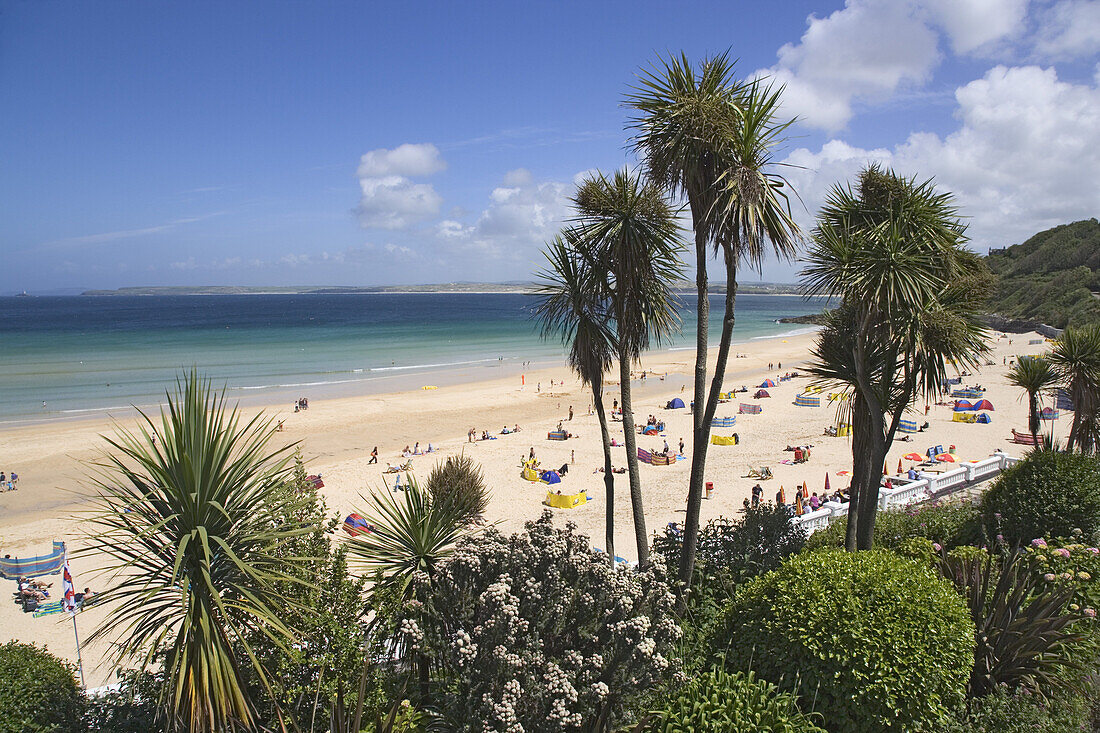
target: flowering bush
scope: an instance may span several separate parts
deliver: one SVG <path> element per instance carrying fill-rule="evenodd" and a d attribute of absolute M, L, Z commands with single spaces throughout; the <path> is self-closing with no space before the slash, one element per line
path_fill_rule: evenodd
<path fill-rule="evenodd" d="M 962 600 L 950 585 L 929 566 L 882 549 L 854 553 L 827 550 L 797 554 L 776 570 L 743 586 L 727 610 L 712 642 L 716 655 L 726 651 L 728 664 L 735 669 L 753 669 L 760 677 L 792 691 L 824 716 L 822 725 L 831 731 L 860 732 L 939 730 L 951 712 L 961 704 L 973 661 L 974 627 Z"/>
<path fill-rule="evenodd" d="M 1042 576 L 1044 583 L 1052 586 L 1072 583 L 1076 588 L 1069 610 L 1080 613 L 1087 617 L 1096 618 L 1096 609 L 1100 608 L 1100 584 L 1096 583 L 1100 575 L 1100 548 L 1071 540 L 1055 540 L 1047 541 L 1037 540 L 1025 549 L 1025 553 L 1031 558 L 1034 574 Z"/>
<path fill-rule="evenodd" d="M 674 600 L 659 562 L 642 571 L 609 567 L 606 556 L 592 551 L 589 540 L 569 522 L 564 529 L 553 527 L 552 515 L 546 511 L 539 520 L 526 523 L 524 532 L 507 537 L 494 529 L 460 543 L 453 556 L 440 564 L 430 586 L 422 573 L 412 579 L 423 606 L 409 610 L 412 629 L 405 640 L 428 655 L 432 668 L 441 671 L 440 692 L 433 701 L 457 731 L 576 731 L 598 719 L 609 723 L 621 720 L 625 703 L 637 693 L 679 674 L 678 665 L 670 656 L 680 633 L 673 614 Z"/>
<path fill-rule="evenodd" d="M 982 511 L 988 526 L 994 527 L 1009 545 L 1024 545 L 1038 537 L 1069 537 L 1074 530 L 1080 530 L 1083 542 L 1093 543 L 1100 539 L 1100 504 L 1096 499 L 1100 492 L 1100 458 L 1078 454 L 1040 451 L 1032 454 L 1003 473 L 982 498 Z"/>

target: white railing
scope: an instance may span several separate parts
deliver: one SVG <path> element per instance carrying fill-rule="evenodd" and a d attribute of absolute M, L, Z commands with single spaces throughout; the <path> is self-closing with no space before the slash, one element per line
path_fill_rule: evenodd
<path fill-rule="evenodd" d="M 904 474 L 892 479 L 901 483 L 889 489 L 879 489 L 879 510 L 894 509 L 923 501 L 963 487 L 983 482 L 995 477 L 1021 459 L 998 453 L 988 458 L 940 473 L 919 472 L 919 479 L 909 481 Z M 824 528 L 839 517 L 847 516 L 849 505 L 845 503 L 830 501 L 824 503 L 819 510 L 804 514 L 800 517 L 793 517 L 792 521 L 802 524 L 809 534 Z"/>

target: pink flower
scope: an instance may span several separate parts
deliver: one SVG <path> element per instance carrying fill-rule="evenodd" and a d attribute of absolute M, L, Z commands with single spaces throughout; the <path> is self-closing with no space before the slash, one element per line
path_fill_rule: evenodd
<path fill-rule="evenodd" d="M 1040 538 L 1032 539 L 1031 545 L 1035 547 L 1046 547 L 1047 545 L 1044 539 Z"/>
<path fill-rule="evenodd" d="M 1090 547 L 1085 549 L 1089 552 L 1093 554 L 1100 554 L 1100 548 L 1092 547 Z"/>
<path fill-rule="evenodd" d="M 1053 582 L 1055 580 L 1056 576 L 1052 573 L 1046 573 L 1043 577 L 1045 581 L 1049 582 Z"/>
<path fill-rule="evenodd" d="M 938 543 L 933 543 L 933 547 L 934 551 L 939 552 L 943 550 L 942 546 Z"/>
<path fill-rule="evenodd" d="M 1065 558 L 1070 558 L 1071 554 L 1069 550 L 1064 548 L 1059 548 L 1054 550 L 1054 554 L 1058 555 Z"/>
<path fill-rule="evenodd" d="M 1091 608 L 1086 608 L 1082 611 L 1085 615 L 1091 618 L 1095 618 L 1097 614 L 1095 610 Z"/>

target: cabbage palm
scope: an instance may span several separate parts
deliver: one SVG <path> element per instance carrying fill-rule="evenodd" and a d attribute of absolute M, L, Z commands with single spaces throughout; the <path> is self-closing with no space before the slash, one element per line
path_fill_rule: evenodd
<path fill-rule="evenodd" d="M 166 730 L 211 731 L 252 730 L 255 709 L 247 693 L 245 667 L 251 667 L 269 693 L 272 685 L 249 642 L 261 635 L 285 647 L 293 634 L 284 622 L 288 603 L 277 590 L 278 581 L 299 582 L 289 572 L 280 547 L 314 528 L 286 522 L 291 493 L 280 489 L 292 478 L 293 446 L 272 449 L 274 421 L 259 415 L 247 421 L 193 371 L 177 385 L 158 421 L 143 414 L 138 428 L 107 439 L 111 452 L 98 462 L 90 480 L 95 491 L 86 555 L 94 555 L 110 579 L 100 602 L 110 610 L 91 638 L 118 637 L 118 660 L 148 666 L 157 655 L 166 672 L 160 702 Z"/>
<path fill-rule="evenodd" d="M 604 374 L 611 368 L 616 352 L 613 333 L 610 322 L 609 303 L 601 297 L 595 279 L 601 275 L 594 271 L 591 260 L 577 251 L 577 238 L 574 232 L 567 230 L 551 242 L 544 253 L 550 265 L 541 274 L 537 289 L 540 299 L 534 311 L 544 338 L 558 336 L 569 348 L 567 360 L 570 367 L 592 391 L 594 408 L 599 419 L 604 457 L 604 476 L 606 508 L 605 546 L 611 563 L 615 563 L 614 532 L 614 478 L 610 439 L 603 399 Z"/>
<path fill-rule="evenodd" d="M 711 425 L 722 389 L 734 325 L 738 269 L 740 263 L 758 268 L 769 247 L 781 256 L 790 256 L 800 235 L 789 208 L 789 184 L 775 170 L 774 151 L 784 140 L 785 131 L 793 121 L 778 119 L 781 89 L 757 81 L 746 83 L 733 78 L 733 65 L 725 54 L 703 61 L 697 73 L 684 55 L 660 60 L 652 70 L 643 70 L 640 82 L 626 98 L 626 104 L 641 113 L 630 123 L 636 132 L 633 143 L 651 178 L 659 183 L 672 195 L 686 199 L 691 214 L 695 243 L 697 306 L 697 333 L 694 395 L 692 460 L 679 580 L 689 584 L 696 555 L 701 502 Z M 709 318 L 707 258 L 710 247 L 722 254 L 726 278 L 725 310 L 715 372 L 706 391 Z"/>
<path fill-rule="evenodd" d="M 919 183 L 871 165 L 860 174 L 858 188 L 835 186 L 820 213 L 802 274 L 804 286 L 810 294 L 842 297 L 844 303 L 820 335 L 810 370 L 826 381 L 843 384 L 852 391 L 853 479 L 846 546 L 850 550 L 871 548 L 877 508 L 880 470 L 901 418 L 917 395 L 932 398 L 946 385 L 948 363 L 976 366 L 986 347 L 978 315 L 993 280 L 977 256 L 963 247 L 965 227 L 959 219 L 950 194 L 937 192 L 931 180 Z"/>
<path fill-rule="evenodd" d="M 1066 328 L 1050 355 L 1050 361 L 1061 377 L 1064 386 L 1068 391 L 1074 407 L 1074 417 L 1068 441 L 1067 449 L 1071 450 L 1075 448 L 1084 452 L 1092 452 L 1100 448 L 1100 324 L 1076 328 Z"/>
<path fill-rule="evenodd" d="M 1010 370 L 1007 376 L 1009 383 L 1024 390 L 1028 396 L 1029 414 L 1028 428 L 1037 446 L 1040 423 L 1040 401 L 1042 394 L 1052 389 L 1058 381 L 1058 375 L 1047 358 L 1039 357 L 1021 357 L 1017 364 Z"/>
<path fill-rule="evenodd" d="M 619 363 L 623 421 L 632 507 L 639 564 L 647 564 L 649 555 L 638 465 L 635 430 L 631 401 L 630 369 L 650 345 L 657 345 L 679 326 L 672 287 L 681 275 L 679 232 L 674 213 L 659 189 L 640 175 L 623 169 L 608 178 L 601 173 L 590 175 L 581 182 L 575 196 L 577 249 L 588 261 L 593 273 L 599 275 L 597 286 L 600 297 L 606 299 L 614 330 L 614 342 Z"/>

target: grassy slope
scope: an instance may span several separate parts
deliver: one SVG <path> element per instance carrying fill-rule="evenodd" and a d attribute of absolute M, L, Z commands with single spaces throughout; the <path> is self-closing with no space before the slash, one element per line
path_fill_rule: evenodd
<path fill-rule="evenodd" d="M 1000 250 L 991 250 L 986 262 L 1001 279 L 988 307 L 990 311 L 1007 317 L 1038 320 L 1056 327 L 1100 322 L 1100 299 L 1093 293 L 1100 293 L 1100 225 L 1095 218 L 1055 227 L 1037 234 L 1023 243 Z"/>

